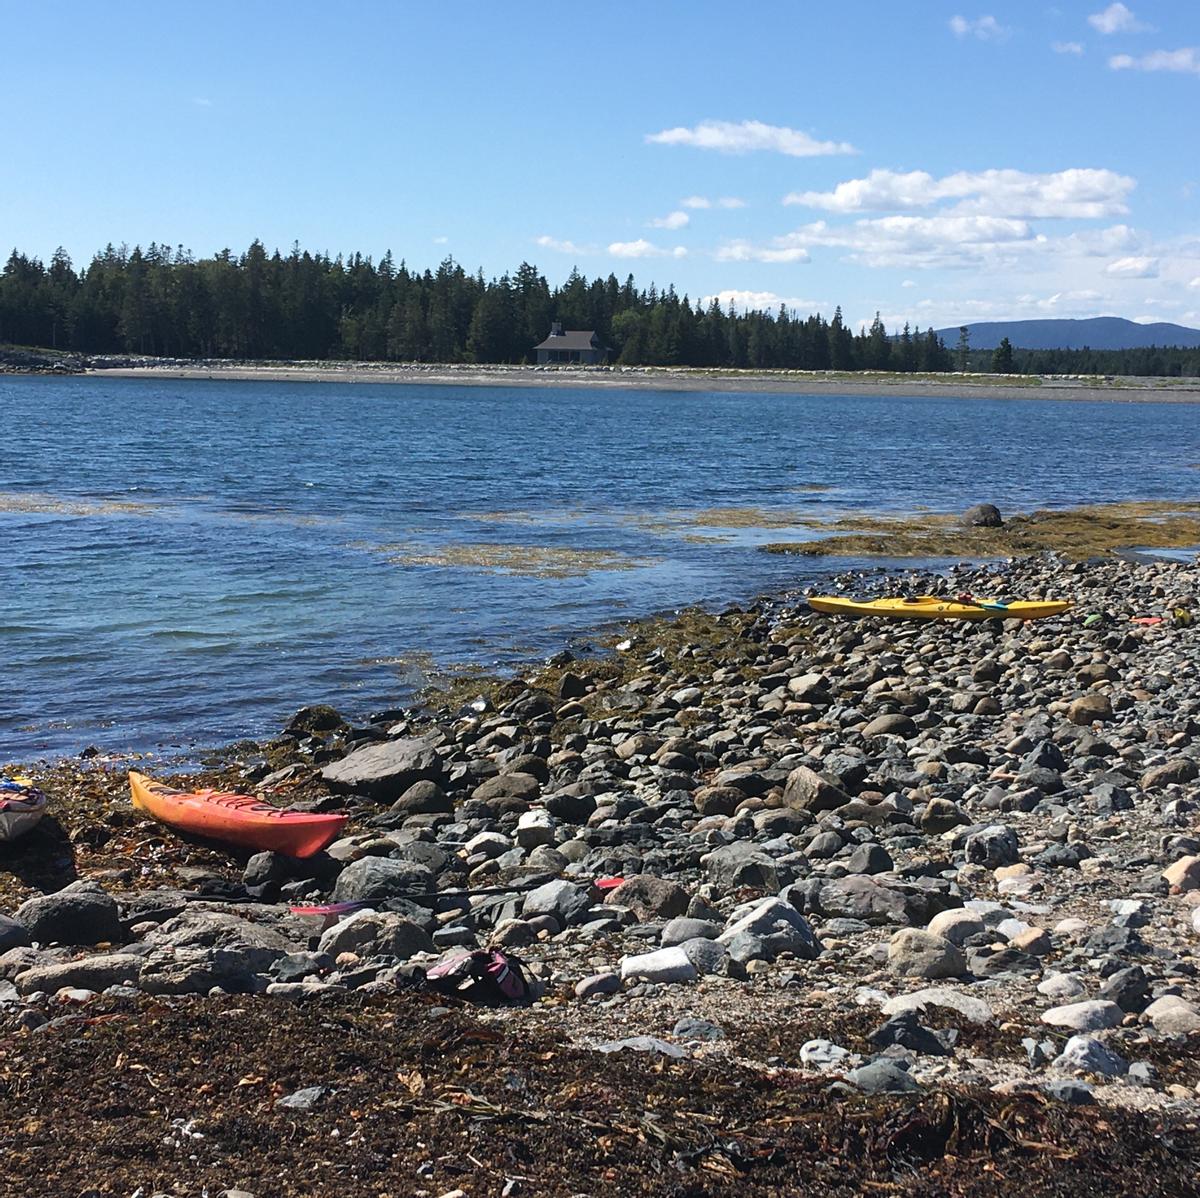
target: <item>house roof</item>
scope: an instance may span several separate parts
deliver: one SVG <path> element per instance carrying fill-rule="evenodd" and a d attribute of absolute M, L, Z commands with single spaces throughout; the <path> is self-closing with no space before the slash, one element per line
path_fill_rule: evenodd
<path fill-rule="evenodd" d="M 569 330 L 559 335 L 551 335 L 533 348 L 537 350 L 544 349 L 571 350 L 587 350 L 595 348 L 600 348 L 595 331 Z"/>

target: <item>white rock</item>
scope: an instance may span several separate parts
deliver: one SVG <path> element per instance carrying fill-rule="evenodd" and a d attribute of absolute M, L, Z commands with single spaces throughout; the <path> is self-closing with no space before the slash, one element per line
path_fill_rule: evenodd
<path fill-rule="evenodd" d="M 1075 1035 L 1068 1040 L 1060 1056 L 1053 1061 L 1051 1066 L 1055 1071 L 1089 1073 L 1109 1077 L 1121 1076 L 1128 1072 L 1130 1063 L 1093 1036 Z"/>
<path fill-rule="evenodd" d="M 1041 1014 L 1041 1021 L 1051 1026 L 1062 1027 L 1079 1032 L 1091 1031 L 1114 1027 L 1121 1023 L 1124 1013 L 1116 1003 L 1104 1000 L 1090 1000 L 1054 1007 Z"/>
<path fill-rule="evenodd" d="M 554 844 L 556 820 L 544 809 L 532 809 L 521 814 L 517 822 L 516 833 L 517 844 L 527 849 Z"/>
<path fill-rule="evenodd" d="M 1085 988 L 1078 975 L 1060 972 L 1051 974 L 1044 978 L 1037 986 L 1037 991 L 1047 997 L 1058 999 L 1063 999 L 1075 997 L 1084 992 Z"/>
<path fill-rule="evenodd" d="M 643 981 L 667 983 L 694 981 L 698 976 L 697 970 L 682 947 L 672 946 L 647 953 L 624 957 L 619 968 L 622 981 Z"/>
<path fill-rule="evenodd" d="M 961 946 L 968 937 L 986 931 L 986 926 L 980 916 L 971 911 L 963 909 L 952 909 L 937 913 L 929 923 L 927 929 L 930 933 L 943 937 L 956 945 Z"/>
<path fill-rule="evenodd" d="M 800 1053 L 801 1064 L 809 1068 L 826 1069 L 846 1067 L 850 1062 L 849 1058 L 859 1059 L 848 1050 L 826 1039 L 813 1039 L 801 1046 Z"/>
<path fill-rule="evenodd" d="M 1150 1020 L 1156 1031 L 1166 1035 L 1187 1035 L 1200 1029 L 1200 1013 L 1194 1005 L 1177 996 L 1163 996 L 1149 1004 L 1143 1013 Z"/>
<path fill-rule="evenodd" d="M 499 856 L 513 847 L 513 843 L 508 837 L 496 832 L 486 831 L 475 835 L 463 845 L 463 851 L 469 856 L 483 854 L 491 858 Z"/>
<path fill-rule="evenodd" d="M 882 1006 L 882 1014 L 889 1016 L 912 1010 L 919 1010 L 927 1006 L 947 1008 L 953 1010 L 976 1023 L 990 1023 L 994 1018 L 993 1008 L 984 1000 L 964 993 L 952 987 L 941 986 L 926 988 L 888 999 Z"/>
<path fill-rule="evenodd" d="M 1033 926 L 1023 921 L 1013 918 L 1002 920 L 997 926 L 996 931 L 1007 940 L 1011 941 L 1017 937 L 1031 930 Z"/>
<path fill-rule="evenodd" d="M 1200 906 L 1198 906 L 1193 910 L 1191 922 L 1193 930 L 1198 934 L 1200 934 Z"/>
<path fill-rule="evenodd" d="M 1056 924 L 1052 930 L 1056 936 L 1073 937 L 1087 931 L 1090 926 L 1083 920 L 1071 917 L 1063 919 Z"/>

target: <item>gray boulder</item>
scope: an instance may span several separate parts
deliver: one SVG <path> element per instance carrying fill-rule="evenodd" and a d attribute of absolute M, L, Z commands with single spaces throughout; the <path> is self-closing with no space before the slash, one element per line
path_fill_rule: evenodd
<path fill-rule="evenodd" d="M 410 894 L 425 894 L 433 891 L 434 875 L 428 867 L 410 860 L 376 857 L 365 857 L 347 866 L 339 876 L 332 894 L 333 901 L 378 901 Z"/>
<path fill-rule="evenodd" d="M 727 928 L 717 939 L 728 948 L 731 958 L 744 962 L 752 959 L 775 960 L 782 952 L 789 952 L 802 959 L 813 959 L 820 955 L 821 948 L 808 922 L 794 907 L 778 898 L 770 897 L 735 911 Z"/>
<path fill-rule="evenodd" d="M 727 891 L 745 887 L 777 892 L 780 888 L 781 881 L 775 860 L 764 851 L 746 842 L 736 842 L 717 849 L 705 856 L 703 862 L 706 877 L 713 883 Z"/>
<path fill-rule="evenodd" d="M 31 937 L 25 925 L 8 916 L 0 915 L 0 954 L 4 953 L 13 948 L 27 946 L 31 943 Z"/>
<path fill-rule="evenodd" d="M 293 940 L 303 939 L 308 931 L 297 920 L 290 936 L 280 925 L 279 920 L 274 923 L 247 918 L 235 911 L 217 910 L 195 906 L 164 922 L 144 937 L 144 943 L 155 948 L 192 948 L 215 949 L 241 946 L 286 951 L 293 947 Z M 260 909 L 248 908 L 257 914 Z"/>
<path fill-rule="evenodd" d="M 915 928 L 905 928 L 894 934 L 888 946 L 888 968 L 896 976 L 932 979 L 962 976 L 966 971 L 966 961 L 960 949 L 944 937 Z"/>
<path fill-rule="evenodd" d="M 1003 521 L 1000 511 L 995 505 L 986 503 L 974 505 L 963 514 L 963 523 L 971 527 L 1003 527 Z"/>
<path fill-rule="evenodd" d="M 59 943 L 67 945 L 91 945 L 122 940 L 123 936 L 117 904 L 107 893 L 93 883 L 74 882 L 58 892 L 29 899 L 15 911 L 13 918 L 24 927 L 33 941 L 40 943 Z"/>
<path fill-rule="evenodd" d="M 21 994 L 29 994 L 39 990 L 53 993 L 65 987 L 74 987 L 99 991 L 113 985 L 135 983 L 143 962 L 143 957 L 130 953 L 113 953 L 90 956 L 59 964 L 34 967 L 18 975 L 14 983 Z"/>
<path fill-rule="evenodd" d="M 681 916 L 686 912 L 689 904 L 688 892 L 676 883 L 650 875 L 642 874 L 627 877 L 623 883 L 609 892 L 605 899 L 606 903 L 631 909 L 643 920 Z"/>
<path fill-rule="evenodd" d="M 1015 864 L 1020 860 L 1019 843 L 1015 832 L 1008 825 L 994 824 L 985 827 L 967 836 L 964 845 L 966 860 L 970 863 L 992 868 Z"/>
<path fill-rule="evenodd" d="M 406 960 L 419 952 L 435 952 L 433 940 L 421 927 L 397 914 L 361 911 L 341 921 L 323 933 L 318 944 L 318 951 L 335 957 L 341 952 L 350 952 L 366 957 L 386 956 Z"/>
<path fill-rule="evenodd" d="M 788 775 L 783 797 L 785 807 L 817 813 L 836 809 L 851 801 L 851 796 L 847 794 L 829 778 L 805 766 L 798 766 Z"/>
<path fill-rule="evenodd" d="M 444 766 L 429 740 L 422 738 L 403 738 L 369 745 L 352 752 L 341 760 L 325 766 L 321 772 L 322 778 L 331 789 L 340 793 L 355 793 L 380 802 L 393 802 L 418 781 L 430 781 L 442 784 L 445 780 Z"/>
<path fill-rule="evenodd" d="M 572 924 L 579 922 L 592 906 L 592 901 L 587 889 L 564 880 L 555 880 L 538 887 L 527 894 L 522 905 L 522 918 L 529 919 L 544 915 L 552 916 L 562 929 Z"/>

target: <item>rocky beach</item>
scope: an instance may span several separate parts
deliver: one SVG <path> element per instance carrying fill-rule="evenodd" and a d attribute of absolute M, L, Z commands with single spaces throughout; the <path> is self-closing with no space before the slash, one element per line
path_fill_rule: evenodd
<path fill-rule="evenodd" d="M 1068 615 L 1034 623 L 892 622 L 816 617 L 799 594 L 634 625 L 603 655 L 563 655 L 519 679 L 474 680 L 353 726 L 331 708 L 306 708 L 271 742 L 236 746 L 201 780 L 304 809 L 351 813 L 344 836 L 305 862 L 189 841 L 131 811 L 124 762 L 96 754 L 27 770 L 51 796 L 53 816 L 1 852 L 0 1091 L 25 1131 L 0 1165 L 0 1186 L 50 1195 L 494 1195 L 790 1193 L 1195 1193 L 1200 1150 L 1200 628 L 1174 612 L 1199 613 L 1200 563 L 1112 558 L 1077 563 L 1049 554 L 930 575 L 875 572 L 835 579 L 847 591 L 1057 597 L 1075 601 Z M 434 991 L 422 976 L 440 958 L 485 946 L 516 958 L 530 983 L 525 1001 L 479 1004 Z"/>

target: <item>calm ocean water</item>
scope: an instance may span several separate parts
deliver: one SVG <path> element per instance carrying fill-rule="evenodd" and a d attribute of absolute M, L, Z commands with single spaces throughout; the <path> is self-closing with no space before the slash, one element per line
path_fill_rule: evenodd
<path fill-rule="evenodd" d="M 759 552 L 766 541 L 809 535 L 804 525 L 848 509 L 956 510 L 984 500 L 1008 510 L 1126 498 L 1194 498 L 1200 478 L 1200 412 L 1184 405 L 841 397 L 463 387 L 0 378 L 5 453 L 0 461 L 0 761 L 76 752 L 85 745 L 179 753 L 275 730 L 301 704 L 326 701 L 355 716 L 405 700 L 431 667 L 513 665 L 554 651 L 610 622 L 696 602 L 724 602 L 811 580 L 831 566 Z"/>

